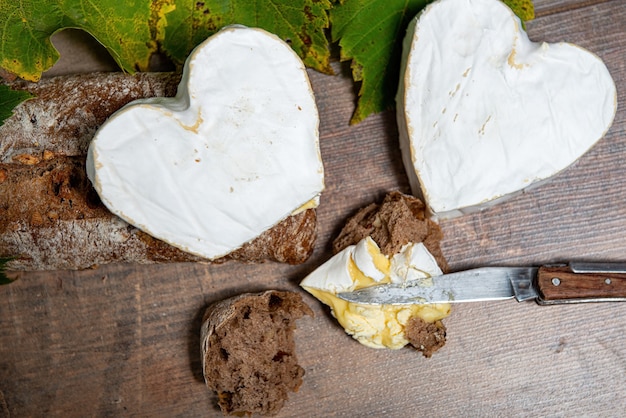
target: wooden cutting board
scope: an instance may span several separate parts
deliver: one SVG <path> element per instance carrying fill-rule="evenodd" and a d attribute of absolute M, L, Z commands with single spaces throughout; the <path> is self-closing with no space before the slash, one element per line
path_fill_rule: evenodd
<path fill-rule="evenodd" d="M 302 266 L 228 264 L 213 266 L 191 263 L 162 266 L 107 265 L 93 270 L 22 273 L 14 284 L 0 287 L 0 412 L 7 416 L 220 416 L 213 394 L 205 388 L 201 373 L 199 343 L 200 317 L 208 303 L 237 293 L 272 288 L 298 290 L 299 280 L 330 256 L 330 243 L 347 217 L 357 209 L 379 199 L 389 190 L 409 191 L 397 144 L 398 135 L 393 111 L 374 115 L 354 127 L 348 124 L 355 102 L 355 88 L 349 77 L 349 64 L 334 62 L 335 77 L 309 71 L 321 117 L 321 150 L 326 172 L 326 189 L 319 210 L 319 234 L 315 254 Z M 393 351 L 366 348 L 345 335 L 322 304 L 304 294 L 316 317 L 300 319 L 296 333 L 299 359 L 306 372 L 301 390 L 292 396 L 279 416 L 619 416 L 626 411 L 626 303 L 541 307 L 531 303 L 500 302 L 458 305 L 446 321 L 449 342 L 429 360 L 409 349 Z M 618 113 L 608 135 L 576 163 L 548 183 L 482 213 L 440 222 L 444 233 L 443 250 L 453 270 L 482 265 L 522 265 L 572 260 L 613 261 L 626 259 L 626 65 L 626 3 L 622 0 L 535 0 L 537 19 L 526 24 L 531 40 L 574 42 L 596 53 L 606 62 L 618 88 Z M 55 37 L 63 58 L 48 75 L 112 69 L 111 61 L 92 48 L 94 42 L 71 30 Z"/>

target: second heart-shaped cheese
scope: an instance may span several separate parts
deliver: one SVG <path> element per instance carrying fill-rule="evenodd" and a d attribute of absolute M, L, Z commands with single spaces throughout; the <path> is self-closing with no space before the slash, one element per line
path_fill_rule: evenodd
<path fill-rule="evenodd" d="M 481 209 L 556 174 L 574 162 L 600 139 L 611 125 L 616 109 L 616 89 L 608 70 L 598 57 L 572 44 L 531 43 L 513 12 L 499 0 L 438 0 L 427 7 L 410 25 L 404 42 L 402 72 L 397 99 L 397 112 L 402 154 L 413 192 L 422 195 L 433 217 L 446 218 Z"/>
<path fill-rule="evenodd" d="M 318 130 L 319 120 L 312 90 L 303 63 L 285 42 L 263 30 L 234 26 L 222 30 L 197 47 L 188 57 L 176 98 L 158 98 L 136 101 L 118 111 L 98 130 L 89 148 L 87 166 L 89 177 L 103 202 L 112 212 L 151 235 L 188 252 L 211 259 L 226 255 L 259 235 L 310 202 L 315 206 L 324 185 L 323 167 L 319 150 Z"/>

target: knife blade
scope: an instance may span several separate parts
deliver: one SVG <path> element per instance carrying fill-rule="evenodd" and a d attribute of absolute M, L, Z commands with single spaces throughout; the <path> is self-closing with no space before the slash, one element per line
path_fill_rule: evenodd
<path fill-rule="evenodd" d="M 533 300 L 542 305 L 567 303 L 611 301 L 626 301 L 626 263 L 593 263 L 573 262 L 568 264 L 548 265 L 537 267 L 484 267 L 446 274 L 425 280 L 417 280 L 400 284 L 381 284 L 349 292 L 340 292 L 336 296 L 349 302 L 360 304 L 381 304 L 400 305 L 474 302 L 511 299 L 515 298 L 518 302 Z"/>

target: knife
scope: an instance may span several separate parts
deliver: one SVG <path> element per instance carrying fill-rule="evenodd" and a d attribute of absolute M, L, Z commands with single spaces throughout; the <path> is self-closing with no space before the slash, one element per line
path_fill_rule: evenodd
<path fill-rule="evenodd" d="M 626 301 L 626 263 L 597 263 L 573 262 L 568 264 L 548 265 L 537 267 L 484 267 L 442 275 L 423 280 L 415 280 L 401 284 L 383 284 L 360 289 L 355 291 L 338 293 L 338 297 L 347 301 L 359 304 L 384 304 L 399 305 L 445 303 L 474 302 L 511 299 L 515 298 L 518 302 L 534 300 L 541 305 L 586 302 L 615 301 Z"/>

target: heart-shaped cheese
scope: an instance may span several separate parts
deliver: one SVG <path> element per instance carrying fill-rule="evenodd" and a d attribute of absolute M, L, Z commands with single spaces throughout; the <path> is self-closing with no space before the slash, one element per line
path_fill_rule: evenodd
<path fill-rule="evenodd" d="M 316 204 L 324 186 L 323 167 L 319 151 L 318 114 L 313 94 L 304 65 L 288 45 L 275 36 L 259 29 L 231 26 L 217 33 L 196 48 L 187 59 L 176 98 L 155 98 L 133 102 L 115 113 L 97 132 L 89 148 L 87 162 L 88 175 L 104 204 L 115 214 L 151 235 L 185 251 L 210 259 L 226 255 L 267 230 L 312 201 Z"/>
<path fill-rule="evenodd" d="M 551 44 L 530 42 L 518 18 L 500 0 L 438 0 L 427 7 L 411 22 L 404 42 L 402 72 L 397 99 L 397 114 L 402 154 L 413 192 L 423 197 L 432 215 L 437 218 L 447 218 L 484 208 L 554 175 L 574 162 L 600 139 L 611 125 L 617 106 L 615 85 L 603 62 L 596 56 L 574 45 L 565 43 Z"/>

